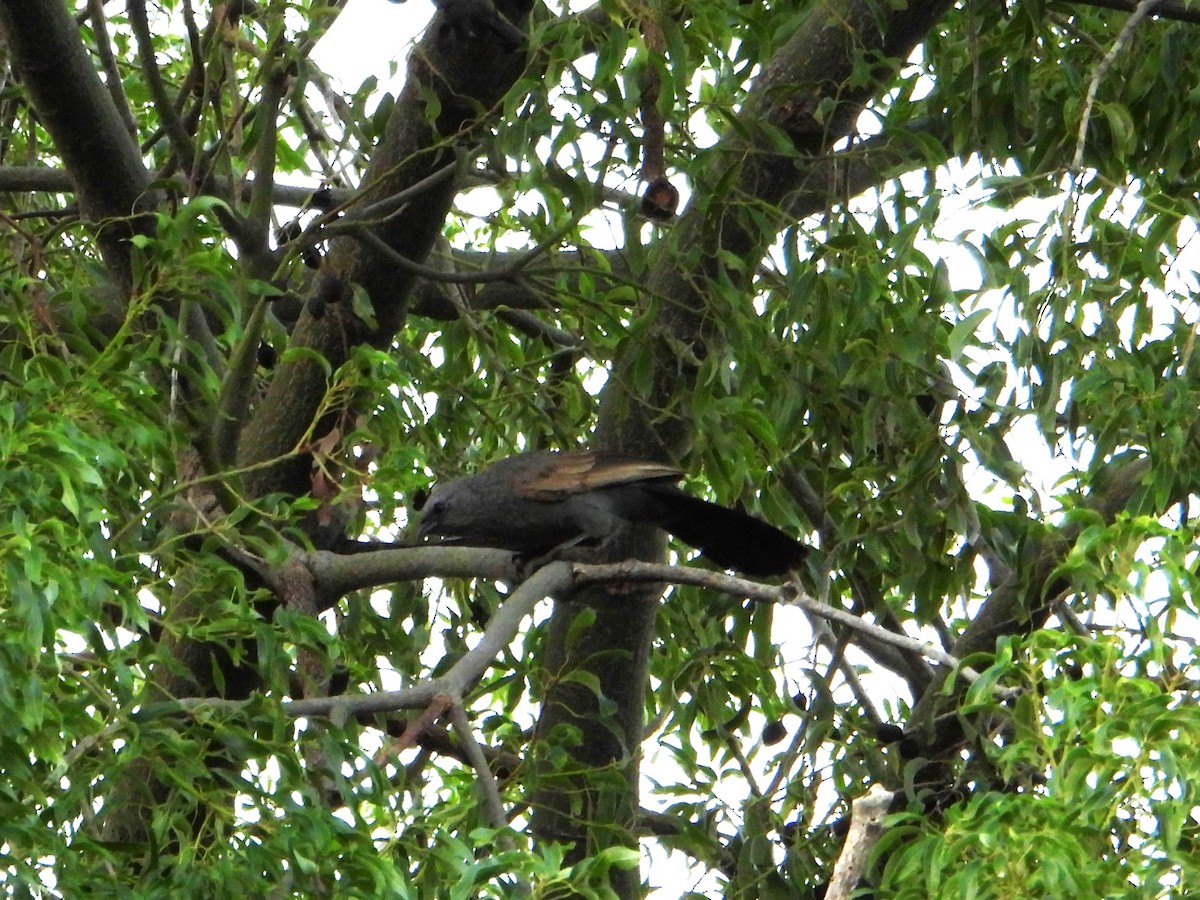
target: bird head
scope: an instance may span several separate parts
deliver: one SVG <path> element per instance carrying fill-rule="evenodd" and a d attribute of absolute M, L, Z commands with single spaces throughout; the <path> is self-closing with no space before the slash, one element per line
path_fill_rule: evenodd
<path fill-rule="evenodd" d="M 418 530 L 418 537 L 422 542 L 435 535 L 444 536 L 453 534 L 454 528 L 454 517 L 449 489 L 450 485 L 436 485 L 432 490 L 421 511 L 421 518 Z"/>

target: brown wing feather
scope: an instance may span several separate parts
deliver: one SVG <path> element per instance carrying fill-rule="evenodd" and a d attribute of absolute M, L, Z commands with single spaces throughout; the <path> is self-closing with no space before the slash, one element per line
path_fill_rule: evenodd
<path fill-rule="evenodd" d="M 590 490 L 650 479 L 679 479 L 682 472 L 673 466 L 596 451 L 576 451 L 572 452 L 546 454 L 543 466 L 522 483 L 522 492 L 531 499 L 551 501 Z"/>

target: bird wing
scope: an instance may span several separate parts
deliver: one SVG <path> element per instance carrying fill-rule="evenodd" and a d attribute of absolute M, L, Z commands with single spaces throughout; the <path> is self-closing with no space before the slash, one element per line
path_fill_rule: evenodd
<path fill-rule="evenodd" d="M 683 473 L 673 466 L 596 451 L 575 451 L 559 453 L 545 453 L 543 465 L 535 472 L 530 472 L 527 479 L 522 479 L 521 492 L 531 499 L 549 501 L 560 500 L 567 496 L 638 481 L 664 479 L 677 480 Z"/>

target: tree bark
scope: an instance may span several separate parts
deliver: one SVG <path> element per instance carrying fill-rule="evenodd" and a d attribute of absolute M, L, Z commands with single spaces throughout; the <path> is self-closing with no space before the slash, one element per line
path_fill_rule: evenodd
<path fill-rule="evenodd" d="M 846 89 L 855 64 L 864 59 L 875 60 L 876 76 L 890 75 L 952 4 L 940 2 L 881 10 L 877 4 L 864 0 L 836 10 L 818 4 L 760 74 L 746 104 L 771 127 L 788 134 L 802 158 L 764 153 L 760 142 L 733 132 L 714 147 L 700 184 L 719 184 L 730 169 L 737 173 L 723 197 L 696 197 L 653 262 L 647 281 L 645 308 L 614 362 L 602 399 L 594 446 L 676 464 L 691 451 L 694 437 L 689 402 L 701 358 L 721 350 L 723 310 L 715 286 L 726 281 L 748 293 L 752 267 L 733 271 L 723 259 L 759 260 L 776 236 L 744 218 L 747 207 L 776 209 L 824 172 L 822 154 L 852 129 L 859 113 L 879 88 L 877 81 Z M 636 847 L 631 811 L 638 809 L 639 747 L 642 739 L 647 667 L 659 591 L 639 587 L 616 599 L 608 591 L 590 590 L 555 606 L 546 649 L 546 694 L 537 731 L 540 741 L 549 741 L 559 728 L 578 729 L 582 739 L 569 750 L 576 767 L 606 775 L 600 788 L 588 784 L 588 776 L 562 776 L 552 769 L 550 752 L 536 753 L 534 830 L 542 839 L 575 841 L 575 860 L 616 842 Z M 642 558 L 661 557 L 664 544 L 642 535 L 618 546 Z M 640 895 L 638 873 L 615 872 L 611 885 L 622 899 Z M 611 718 L 600 714 L 600 700 L 583 686 L 592 680 L 617 711 Z M 595 622 L 582 631 L 572 625 L 584 610 Z M 831 103 L 835 113 L 819 122 L 816 111 Z M 583 799 L 582 815 L 571 811 Z M 623 782 L 606 776 L 620 771 Z"/>

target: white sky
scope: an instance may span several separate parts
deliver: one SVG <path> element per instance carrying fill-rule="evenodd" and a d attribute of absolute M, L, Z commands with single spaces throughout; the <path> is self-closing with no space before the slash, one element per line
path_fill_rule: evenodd
<path fill-rule="evenodd" d="M 372 75 L 380 80 L 380 89 L 396 93 L 403 82 L 403 72 L 413 40 L 424 28 L 435 10 L 431 0 L 407 0 L 401 4 L 385 0 L 352 0 L 326 35 L 321 39 L 312 55 L 323 71 L 333 76 L 344 90 L 353 91 Z"/>

